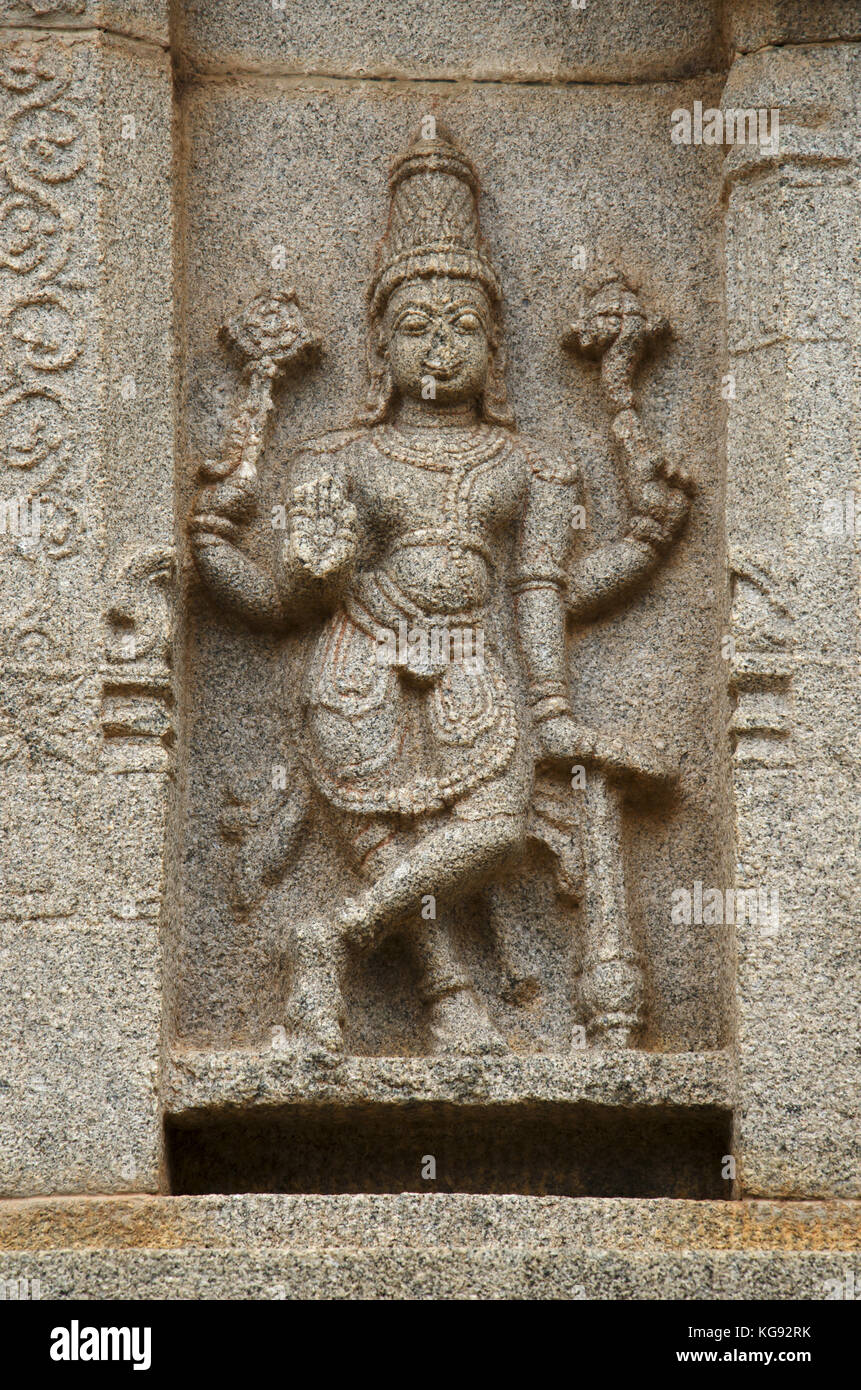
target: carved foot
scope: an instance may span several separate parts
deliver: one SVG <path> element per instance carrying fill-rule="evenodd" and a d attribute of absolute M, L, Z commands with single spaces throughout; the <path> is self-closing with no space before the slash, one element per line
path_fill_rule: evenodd
<path fill-rule="evenodd" d="M 468 987 L 443 995 L 429 1005 L 429 1017 L 432 1055 L 456 1054 L 461 1055 L 501 1055 L 509 1050 L 504 1040 L 494 1027 L 486 1011 Z"/>
<path fill-rule="evenodd" d="M 285 1011 L 290 1049 L 301 1053 L 340 1053 L 343 1049 L 344 1006 L 341 985 L 341 974 L 343 962 L 343 945 L 340 935 L 332 924 L 321 918 L 298 924 L 291 933 L 293 979 Z"/>

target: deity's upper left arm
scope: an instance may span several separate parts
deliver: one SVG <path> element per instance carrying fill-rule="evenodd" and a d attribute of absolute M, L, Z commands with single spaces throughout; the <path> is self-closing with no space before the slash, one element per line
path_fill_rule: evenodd
<path fill-rule="evenodd" d="M 566 567 L 574 539 L 573 522 L 582 499 L 581 479 L 577 464 L 566 455 L 551 449 L 525 444 L 524 452 L 528 466 L 528 492 L 518 538 L 515 571 L 516 585 L 543 585 L 564 588 L 567 576 Z"/>

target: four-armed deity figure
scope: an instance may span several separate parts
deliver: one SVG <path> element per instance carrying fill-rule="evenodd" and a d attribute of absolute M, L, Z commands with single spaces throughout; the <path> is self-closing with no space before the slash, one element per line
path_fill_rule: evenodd
<path fill-rule="evenodd" d="M 586 619 L 637 588 L 679 534 L 687 513 L 689 484 L 649 447 L 634 407 L 631 381 L 646 344 L 660 329 L 646 317 L 633 288 L 618 274 L 596 283 L 573 335 L 578 348 L 598 358 L 630 510 L 627 534 L 603 548 L 578 557 L 575 512 L 582 504 L 577 462 L 518 434 L 503 379 L 500 331 L 500 285 L 479 229 L 477 178 L 472 166 L 440 126 L 431 139 L 416 139 L 391 170 L 391 213 L 369 294 L 370 394 L 353 427 L 312 438 L 295 449 L 283 547 L 270 573 L 243 550 L 242 536 L 258 514 L 254 467 L 234 467 L 200 489 L 190 524 L 198 574 L 218 601 L 257 625 L 300 625 L 308 631 L 308 661 L 294 721 L 311 798 L 323 798 L 339 831 L 341 849 L 365 885 L 323 917 L 289 926 L 293 972 L 287 1020 L 298 1048 L 342 1049 L 342 973 L 347 952 L 372 949 L 393 929 L 403 930 L 414 955 L 434 1052 L 495 1053 L 507 1047 L 477 996 L 447 931 L 445 905 L 495 879 L 523 845 L 537 769 L 586 763 L 607 777 L 631 772 L 631 748 L 585 730 L 571 711 L 566 632 L 570 619 Z M 440 906 L 435 918 L 420 911 L 429 894 Z M 458 632 L 457 644 L 439 643 L 439 631 Z M 387 640 L 407 631 L 409 642 Z"/>

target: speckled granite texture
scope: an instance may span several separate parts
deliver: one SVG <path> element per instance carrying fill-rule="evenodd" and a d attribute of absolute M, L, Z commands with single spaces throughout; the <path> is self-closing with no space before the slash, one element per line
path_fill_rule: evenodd
<path fill-rule="evenodd" d="M 826 1298 L 858 1265 L 859 757 L 859 12 L 851 0 L 693 0 L 683 5 L 435 0 L 418 11 L 384 0 L 5 0 L 0 6 L 0 929 L 0 1279 L 38 1279 L 45 1298 Z"/>

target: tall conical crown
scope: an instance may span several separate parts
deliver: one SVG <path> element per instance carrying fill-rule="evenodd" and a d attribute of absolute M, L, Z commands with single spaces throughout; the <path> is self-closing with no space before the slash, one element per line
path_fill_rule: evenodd
<path fill-rule="evenodd" d="M 396 285 L 411 277 L 441 274 L 478 280 L 493 300 L 499 299 L 500 287 L 480 231 L 478 208 L 478 178 L 472 165 L 459 150 L 448 131 L 438 124 L 434 138 L 416 137 L 404 154 L 397 160 L 390 173 L 391 207 L 388 227 L 380 247 L 376 274 L 370 290 L 371 310 L 378 313 Z"/>

